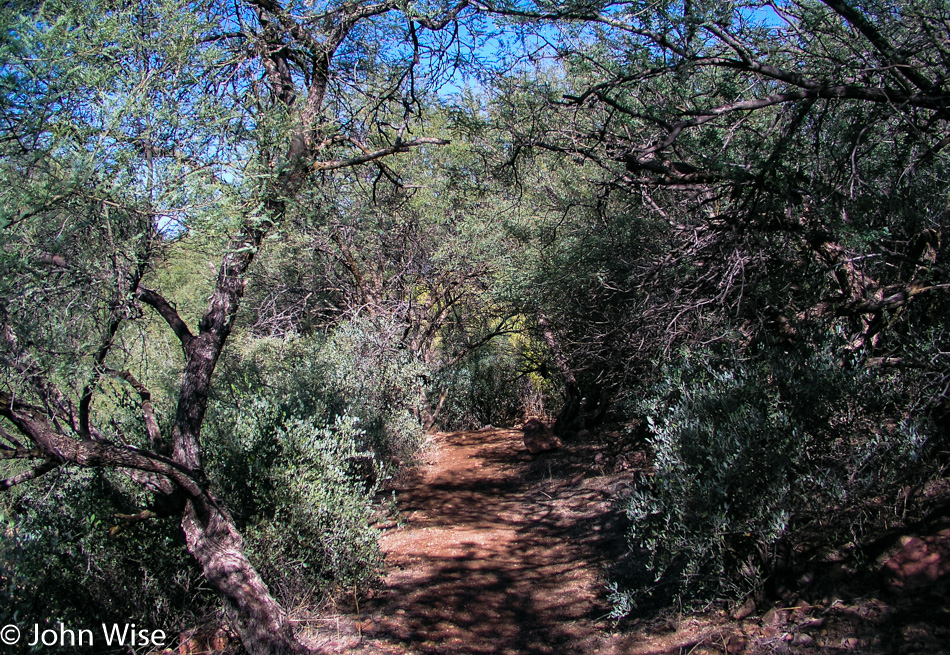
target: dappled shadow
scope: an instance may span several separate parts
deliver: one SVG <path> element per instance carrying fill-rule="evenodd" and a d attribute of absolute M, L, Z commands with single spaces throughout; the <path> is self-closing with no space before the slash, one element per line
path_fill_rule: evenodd
<path fill-rule="evenodd" d="M 409 644 L 414 652 L 501 653 L 590 653 L 588 640 L 598 635 L 597 620 L 606 613 L 598 571 L 605 553 L 606 506 L 601 493 L 569 488 L 553 476 L 543 485 L 527 482 L 529 468 L 539 460 L 526 455 L 517 430 L 444 434 L 432 465 L 404 485 L 397 495 L 398 508 L 408 524 L 385 535 L 383 543 L 390 569 L 385 588 L 366 610 L 372 615 L 366 634 L 369 638 Z"/>
<path fill-rule="evenodd" d="M 802 654 L 836 652 L 931 654 L 950 652 L 950 612 L 946 587 L 926 595 L 879 599 L 866 593 L 869 586 L 850 579 L 779 603 L 778 620 L 766 605 L 744 620 L 733 620 L 724 612 L 632 622 L 627 632 L 610 634 L 602 572 L 626 553 L 622 515 L 610 507 L 618 484 L 635 483 L 640 474 L 634 470 L 597 477 L 597 444 L 569 440 L 560 451 L 535 457 L 525 452 L 519 430 L 494 430 L 440 435 L 429 462 L 395 488 L 400 525 L 385 531 L 381 541 L 389 569 L 383 589 L 364 607 L 360 616 L 364 639 L 357 649 L 369 653 L 571 654 L 636 655 L 788 652 Z M 866 591 L 849 595 L 846 587 L 853 584 Z"/>

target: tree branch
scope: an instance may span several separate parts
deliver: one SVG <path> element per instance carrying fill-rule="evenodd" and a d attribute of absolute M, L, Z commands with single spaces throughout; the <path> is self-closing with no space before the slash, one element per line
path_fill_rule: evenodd
<path fill-rule="evenodd" d="M 448 145 L 451 141 L 443 139 L 430 137 L 418 137 L 406 142 L 398 141 L 392 146 L 363 154 L 349 159 L 315 162 L 312 166 L 313 170 L 318 171 L 335 170 L 359 165 L 389 156 L 393 154 L 409 152 L 409 148 L 426 144 L 441 145 Z"/>
<path fill-rule="evenodd" d="M 166 455 L 167 448 L 154 415 L 150 391 L 128 371 L 121 371 L 105 368 L 102 372 L 112 377 L 126 381 L 139 395 L 145 424 L 151 450 Z"/>
<path fill-rule="evenodd" d="M 438 20 L 434 20 L 430 17 L 412 16 L 411 20 L 422 27 L 432 31 L 438 31 L 446 27 L 450 22 L 454 21 L 463 10 L 471 4 L 468 0 L 463 0 L 449 10 Z"/>
<path fill-rule="evenodd" d="M 910 65 L 867 18 L 843 0 L 823 0 L 821 1 L 854 27 L 869 40 L 882 56 L 884 63 L 894 66 L 903 76 L 921 91 L 930 92 L 934 89 L 933 83 L 918 72 Z"/>
<path fill-rule="evenodd" d="M 739 111 L 752 111 L 779 104 L 819 98 L 824 99 L 846 99 L 859 100 L 896 105 L 907 105 L 940 111 L 950 102 L 950 98 L 947 94 L 931 95 L 910 94 L 894 89 L 845 85 L 835 85 L 800 90 L 726 104 L 710 109 L 687 112 L 696 116 L 696 118 L 675 123 L 666 138 L 658 144 L 641 151 L 642 155 L 659 152 L 676 142 L 683 130 L 705 124 L 720 116 Z"/>
<path fill-rule="evenodd" d="M 168 459 L 150 452 L 129 448 L 122 448 L 105 443 L 73 439 L 59 433 L 51 428 L 42 409 L 14 401 L 8 393 L 0 391 L 0 415 L 7 419 L 37 447 L 28 451 L 12 450 L 0 450 L 0 458 L 14 458 L 45 457 L 59 464 L 69 463 L 88 468 L 104 467 L 119 469 L 131 469 L 160 475 L 170 479 L 193 498 L 201 497 L 205 492 L 200 482 L 185 468 Z"/>
<path fill-rule="evenodd" d="M 186 323 L 181 318 L 177 311 L 165 298 L 155 291 L 139 285 L 135 292 L 135 297 L 155 309 L 171 328 L 179 339 L 185 352 L 194 337 Z"/>
<path fill-rule="evenodd" d="M 7 448 L 0 448 L 0 459 L 34 459 L 44 457 L 44 453 L 38 449 L 33 449 L 17 448 L 13 449 Z"/>
<path fill-rule="evenodd" d="M 46 473 L 59 467 L 61 464 L 53 460 L 48 460 L 33 468 L 2 480 L 0 480 L 0 491 L 4 491 L 14 486 L 40 477 Z"/>

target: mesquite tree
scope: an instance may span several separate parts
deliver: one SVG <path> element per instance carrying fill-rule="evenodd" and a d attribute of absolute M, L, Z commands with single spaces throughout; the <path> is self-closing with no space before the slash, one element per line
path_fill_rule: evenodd
<path fill-rule="evenodd" d="M 291 3 L 257 0 L 236 3 L 155 1 L 133 4 L 107 1 L 92 3 L 44 3 L 3 12 L 0 174 L 3 178 L 0 310 L 2 385 L 0 389 L 0 458 L 17 461 L 2 488 L 28 482 L 60 467 L 94 467 L 121 471 L 151 492 L 155 502 L 129 521 L 160 515 L 179 517 L 187 545 L 207 580 L 235 613 L 245 647 L 252 653 L 304 652 L 285 615 L 244 553 L 241 535 L 204 471 L 200 436 L 216 365 L 232 329 L 254 257 L 309 186 L 328 179 L 335 170 L 370 164 L 414 147 L 443 144 L 441 139 L 412 135 L 415 101 L 436 56 L 452 44 L 438 42 L 440 30 L 456 21 L 468 5 L 430 3 L 422 10 L 398 1 Z M 179 313 L 167 292 L 149 285 L 167 261 L 169 243 L 183 235 L 201 233 L 223 250 L 207 306 L 196 323 Z M 159 339 L 153 330 L 137 327 L 156 315 L 174 336 L 182 355 L 176 409 L 163 430 L 149 388 L 132 367 L 141 364 L 129 344 L 131 334 L 140 340 Z M 109 420 L 109 410 L 119 393 L 134 394 L 141 413 L 140 434 L 132 436 Z M 391 105 L 403 108 L 394 122 Z"/>
<path fill-rule="evenodd" d="M 622 386 L 627 371 L 648 368 L 683 344 L 724 344 L 728 348 L 806 340 L 811 332 L 837 330 L 865 363 L 921 376 L 927 404 L 947 417 L 947 378 L 940 363 L 948 335 L 929 318 L 946 313 L 946 148 L 948 141 L 946 26 L 950 17 L 946 2 L 755 1 L 630 3 L 517 1 L 487 2 L 485 7 L 533 32 L 538 46 L 521 65 L 537 72 L 500 81 L 495 104 L 501 131 L 511 135 L 516 145 L 505 162 L 512 166 L 540 154 L 572 165 L 564 180 L 550 175 L 538 197 L 575 221 L 552 222 L 548 267 L 565 258 L 564 273 L 573 275 L 585 265 L 595 269 L 583 296 L 601 298 L 593 315 L 575 293 L 539 293 L 552 334 L 569 354 L 571 374 L 592 373 Z M 564 291 L 559 270 L 540 270 L 539 279 Z M 572 229 L 582 247 L 571 249 L 565 230 Z"/>

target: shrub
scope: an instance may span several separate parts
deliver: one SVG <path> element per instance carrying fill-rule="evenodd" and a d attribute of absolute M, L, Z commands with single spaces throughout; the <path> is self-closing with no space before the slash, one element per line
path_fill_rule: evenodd
<path fill-rule="evenodd" d="M 275 593 L 286 603 L 299 603 L 314 595 L 321 596 L 336 589 L 364 589 L 375 580 L 381 566 L 376 530 L 370 527 L 371 501 L 376 490 L 374 470 L 364 478 L 358 474 L 366 471 L 352 465 L 372 460 L 371 454 L 361 450 L 359 445 L 363 437 L 356 420 L 348 417 L 337 419 L 333 425 L 320 427 L 313 420 L 296 419 L 279 428 L 276 438 L 281 454 L 269 469 L 267 485 L 272 491 L 268 503 L 245 530 L 250 554 Z"/>
<path fill-rule="evenodd" d="M 0 623 L 66 625 L 91 628 L 105 622 L 133 622 L 144 627 L 165 630 L 169 635 L 194 624 L 195 617 L 212 610 L 218 600 L 205 586 L 193 560 L 186 554 L 184 540 L 176 521 L 160 520 L 144 521 L 122 529 L 109 531 L 121 524 L 112 514 L 139 512 L 144 501 L 123 478 L 101 471 L 66 469 L 46 475 L 34 484 L 15 487 L 0 499 L 0 600 Z"/>
<path fill-rule="evenodd" d="M 652 434 L 648 440 L 656 458 L 653 480 L 620 501 L 629 519 L 630 556 L 619 569 L 610 590 L 616 619 L 635 611 L 670 604 L 695 607 L 717 598 L 737 598 L 759 591 L 769 576 L 775 574 L 790 543 L 817 516 L 833 512 L 907 476 L 926 444 L 925 431 L 908 420 L 885 428 L 881 413 L 893 410 L 882 382 L 865 369 L 845 366 L 829 357 L 786 354 L 753 362 L 716 364 L 710 353 L 687 353 L 665 371 L 665 380 L 640 401 L 631 403 L 632 410 L 645 415 Z M 856 538 L 856 525 L 846 522 L 819 536 L 830 544 Z"/>
<path fill-rule="evenodd" d="M 433 381 L 433 388 L 445 390 L 446 397 L 437 423 L 444 429 L 468 429 L 485 425 L 511 425 L 528 406 L 543 407 L 543 403 L 537 398 L 542 395 L 539 390 L 540 384 L 533 375 L 523 375 L 518 372 L 525 362 L 516 340 L 499 338 L 489 342 L 471 353 L 456 366 L 442 371 Z"/>
<path fill-rule="evenodd" d="M 423 362 L 400 344 L 401 326 L 386 318 L 378 317 L 373 319 L 354 319 L 337 327 L 322 346 L 317 358 L 326 375 L 322 383 L 324 391 L 334 399 L 330 404 L 337 413 L 345 413 L 358 418 L 367 440 L 367 447 L 383 459 L 393 456 L 405 458 L 414 454 L 420 445 L 423 431 L 419 416 L 423 404 L 424 386 L 428 371 Z"/>
<path fill-rule="evenodd" d="M 370 525 L 372 500 L 387 457 L 414 451 L 422 431 L 412 411 L 420 397 L 421 365 L 387 341 L 385 329 L 367 322 L 345 324 L 330 336 L 255 339 L 238 334 L 220 364 L 203 433 L 207 471 L 245 536 L 248 552 L 273 592 L 290 607 L 339 590 L 364 589 L 376 579 L 381 564 L 376 532 Z M 134 514 L 147 506 L 149 498 L 116 472 L 66 469 L 48 474 L 32 484 L 15 487 L 0 498 L 0 619 L 86 625 L 125 620 L 171 631 L 195 626 L 218 607 L 218 599 L 203 586 L 199 570 L 187 552 L 177 520 L 141 521 L 110 535 L 115 513 Z M 136 407 L 109 406 L 114 425 L 133 435 L 142 428 L 135 423 Z M 5 478 L 16 464 L 0 462 Z"/>
<path fill-rule="evenodd" d="M 406 401 L 394 387 L 414 373 L 390 362 L 388 369 L 380 363 L 386 353 L 374 348 L 366 332 L 349 325 L 327 339 L 252 339 L 244 341 L 223 364 L 219 400 L 210 407 L 205 441 L 209 471 L 220 484 L 224 498 L 246 535 L 250 555 L 273 591 L 289 606 L 338 589 L 363 589 L 374 581 L 380 566 L 375 530 L 369 526 L 372 500 L 387 457 L 416 446 L 419 423 L 406 420 Z"/>

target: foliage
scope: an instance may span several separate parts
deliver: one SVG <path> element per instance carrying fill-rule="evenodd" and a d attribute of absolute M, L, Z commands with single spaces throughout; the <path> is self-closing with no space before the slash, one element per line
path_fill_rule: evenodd
<path fill-rule="evenodd" d="M 445 371 L 433 383 L 434 387 L 446 390 L 437 424 L 443 429 L 451 430 L 470 429 L 488 425 L 510 425 L 515 423 L 525 410 L 531 394 L 539 385 L 535 377 L 521 372 L 524 361 L 523 349 L 517 339 L 496 339 L 471 353 L 456 365 Z"/>
<path fill-rule="evenodd" d="M 277 415 L 265 398 L 249 399 L 243 411 L 219 412 L 220 429 L 213 432 L 209 444 L 210 468 L 226 480 L 224 495 L 233 508 L 248 544 L 249 553 L 273 593 L 287 606 L 297 606 L 324 598 L 328 593 L 365 588 L 376 580 L 381 562 L 376 543 L 376 531 L 368 527 L 378 468 L 371 452 L 363 450 L 364 435 L 353 418 L 340 418 L 326 426 L 324 417 L 300 418 Z"/>
<path fill-rule="evenodd" d="M 18 489 L 3 499 L 0 508 L 4 532 L 0 542 L 0 618 L 4 623 L 89 626 L 112 621 L 122 623 L 132 620 L 141 625 L 171 633 L 192 627 L 198 618 L 214 610 L 217 604 L 192 560 L 185 558 L 185 544 L 175 523 L 166 521 L 149 521 L 129 526 L 113 514 L 134 512 L 141 495 L 125 481 L 100 471 L 68 470 L 44 479 L 42 484 Z"/>
<path fill-rule="evenodd" d="M 496 11 L 522 25 L 522 34 L 543 44 L 529 55 L 508 54 L 515 73 L 498 77 L 482 110 L 509 148 L 498 148 L 493 160 L 521 185 L 528 209 L 518 229 L 534 245 L 519 292 L 527 304 L 545 311 L 571 373 L 582 387 L 612 391 L 655 373 L 654 365 L 683 345 L 727 341 L 740 330 L 752 341 L 782 332 L 846 326 L 854 347 L 873 342 L 867 356 L 899 360 L 902 367 L 935 370 L 933 359 L 904 356 L 934 337 L 911 316 L 933 302 L 933 316 L 946 316 L 946 239 L 940 238 L 945 224 L 947 160 L 942 150 L 946 117 L 933 94 L 944 88 L 943 47 L 928 25 L 947 15 L 946 3 L 908 2 L 897 8 L 864 2 L 859 9 L 831 0 L 824 2 L 666 4 L 647 8 L 579 2 L 563 7 L 531 2 L 501 3 Z M 900 87 L 919 90 L 910 104 L 893 104 L 889 92 Z M 930 412 L 947 413 L 946 398 L 930 395 Z M 906 68 L 892 62 L 909 56 Z"/>
<path fill-rule="evenodd" d="M 620 501 L 630 521 L 628 536 L 632 552 L 611 588 L 616 617 L 670 603 L 691 608 L 717 598 L 739 598 L 761 592 L 763 585 L 790 565 L 788 554 L 806 538 L 837 547 L 862 541 L 864 527 L 851 509 L 875 495 L 886 495 L 920 469 L 921 456 L 928 448 L 928 431 L 906 414 L 898 423 L 891 417 L 897 397 L 888 379 L 829 356 L 801 352 L 769 354 L 748 362 L 729 361 L 701 351 L 684 353 L 664 371 L 664 381 L 630 408 L 645 415 L 651 430 L 649 442 L 655 458 L 655 474 L 648 484 Z M 823 525 L 818 535 L 808 525 Z"/>
<path fill-rule="evenodd" d="M 382 459 L 393 456 L 404 458 L 411 456 L 418 449 L 422 428 L 419 420 L 426 367 L 416 354 L 401 346 L 397 336 L 402 327 L 384 318 L 374 319 L 357 319 L 343 324 L 333 331 L 323 350 L 322 358 L 329 371 L 326 388 L 331 390 L 347 412 L 358 419 L 367 436 L 367 444 Z"/>
<path fill-rule="evenodd" d="M 206 605 L 190 564 L 175 563 L 184 546 L 241 619 L 245 645 L 256 654 L 298 650 L 289 626 L 242 550 L 245 540 L 264 577 L 285 601 L 370 582 L 379 563 L 367 509 L 384 468 L 411 458 L 425 429 L 506 422 L 562 392 L 563 407 L 599 420 L 614 399 L 620 412 L 650 416 L 657 471 L 651 485 L 627 499 L 633 552 L 614 593 L 618 613 L 671 601 L 686 605 L 758 592 L 779 570 L 780 551 L 807 538 L 839 545 L 862 538 L 861 499 L 930 472 L 918 460 L 950 422 L 948 186 L 947 44 L 937 27 L 950 20 L 946 1 L 802 0 L 659 3 L 539 2 L 197 2 L 24 3 L 0 14 L 0 436 L 5 488 L 32 483 L 5 496 L 1 563 L 10 606 L 49 617 L 78 615 L 103 605 L 108 584 L 128 585 L 116 606 L 159 620 Z M 146 508 L 178 521 L 145 522 L 107 538 L 102 517 Z M 43 554 L 76 564 L 38 609 Z M 814 526 L 832 511 L 846 518 L 816 537 Z M 239 567 L 237 576 L 215 575 L 221 565 Z M 165 578 L 179 586 L 163 591 L 153 581 Z"/>
<path fill-rule="evenodd" d="M 216 402 L 212 406 L 206 440 L 210 469 L 222 485 L 222 491 L 247 537 L 251 552 L 265 577 L 286 602 L 299 603 L 307 597 L 341 589 L 364 588 L 375 580 L 380 561 L 369 519 L 372 499 L 393 457 L 407 458 L 417 450 L 422 429 L 412 412 L 420 401 L 420 366 L 407 351 L 393 347 L 390 333 L 365 320 L 343 323 L 328 336 L 273 338 L 245 337 L 223 361 Z"/>

